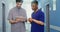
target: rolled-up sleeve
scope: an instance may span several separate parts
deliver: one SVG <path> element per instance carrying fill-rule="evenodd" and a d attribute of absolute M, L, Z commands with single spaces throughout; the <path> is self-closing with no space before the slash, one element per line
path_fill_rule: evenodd
<path fill-rule="evenodd" d="M 8 16 L 8 20 L 12 20 L 13 19 L 12 10 L 10 10 Z"/>

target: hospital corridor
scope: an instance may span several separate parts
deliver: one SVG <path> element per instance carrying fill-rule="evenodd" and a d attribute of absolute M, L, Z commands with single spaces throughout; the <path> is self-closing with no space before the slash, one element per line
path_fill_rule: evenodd
<path fill-rule="evenodd" d="M 33 17 L 31 15 L 33 12 L 31 5 L 31 2 L 34 1 L 38 1 L 38 9 L 43 10 L 41 11 L 45 14 L 44 17 L 45 15 L 44 20 L 44 32 L 60 32 L 60 3 L 59 5 L 60 1 L 60 0 L 23 0 L 22 7 L 23 8 L 26 10 L 27 18 L 27 19 Z M 7 20 L 8 16 L 10 9 L 11 9 L 16 6 L 16 0 L 0 0 L 0 32 L 11 32 L 11 25 L 8 20 L 8 18 Z M 28 20 L 26 23 L 25 21 L 26 32 L 31 32 L 31 24 Z"/>

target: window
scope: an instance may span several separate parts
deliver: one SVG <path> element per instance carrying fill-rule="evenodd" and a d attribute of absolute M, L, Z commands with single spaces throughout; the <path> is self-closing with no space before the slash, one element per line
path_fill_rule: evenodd
<path fill-rule="evenodd" d="M 53 9 L 55 12 L 56 8 L 56 0 L 53 0 Z"/>

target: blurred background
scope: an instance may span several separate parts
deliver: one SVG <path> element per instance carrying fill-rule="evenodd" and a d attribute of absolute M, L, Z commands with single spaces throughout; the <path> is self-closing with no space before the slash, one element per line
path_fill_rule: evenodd
<path fill-rule="evenodd" d="M 41 9 L 45 14 L 45 28 L 44 32 L 60 32 L 60 24 L 59 26 L 60 20 L 60 3 L 59 5 L 60 1 L 60 0 L 37 0 L 39 4 L 38 6 L 40 10 Z M 16 0 L 0 0 L 0 32 L 11 32 L 11 26 L 8 20 L 7 19 L 8 14 L 10 9 L 16 6 Z M 31 16 L 32 11 L 33 12 L 31 8 L 31 1 L 35 1 L 33 0 L 23 0 L 23 5 L 21 6 L 25 9 L 26 9 L 27 14 L 27 18 L 30 18 Z M 28 22 L 24 24 L 26 24 L 26 32 L 30 32 L 31 26 L 32 25 Z"/>

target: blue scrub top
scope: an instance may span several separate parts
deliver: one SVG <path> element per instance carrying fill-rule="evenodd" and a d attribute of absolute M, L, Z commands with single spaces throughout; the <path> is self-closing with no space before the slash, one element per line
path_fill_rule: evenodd
<path fill-rule="evenodd" d="M 43 26 L 38 24 L 34 22 L 32 22 L 31 25 L 31 32 L 44 32 L 44 24 Z M 40 21 L 44 22 L 44 13 L 40 10 L 39 10 L 35 13 L 34 11 L 32 14 L 32 18 Z"/>

